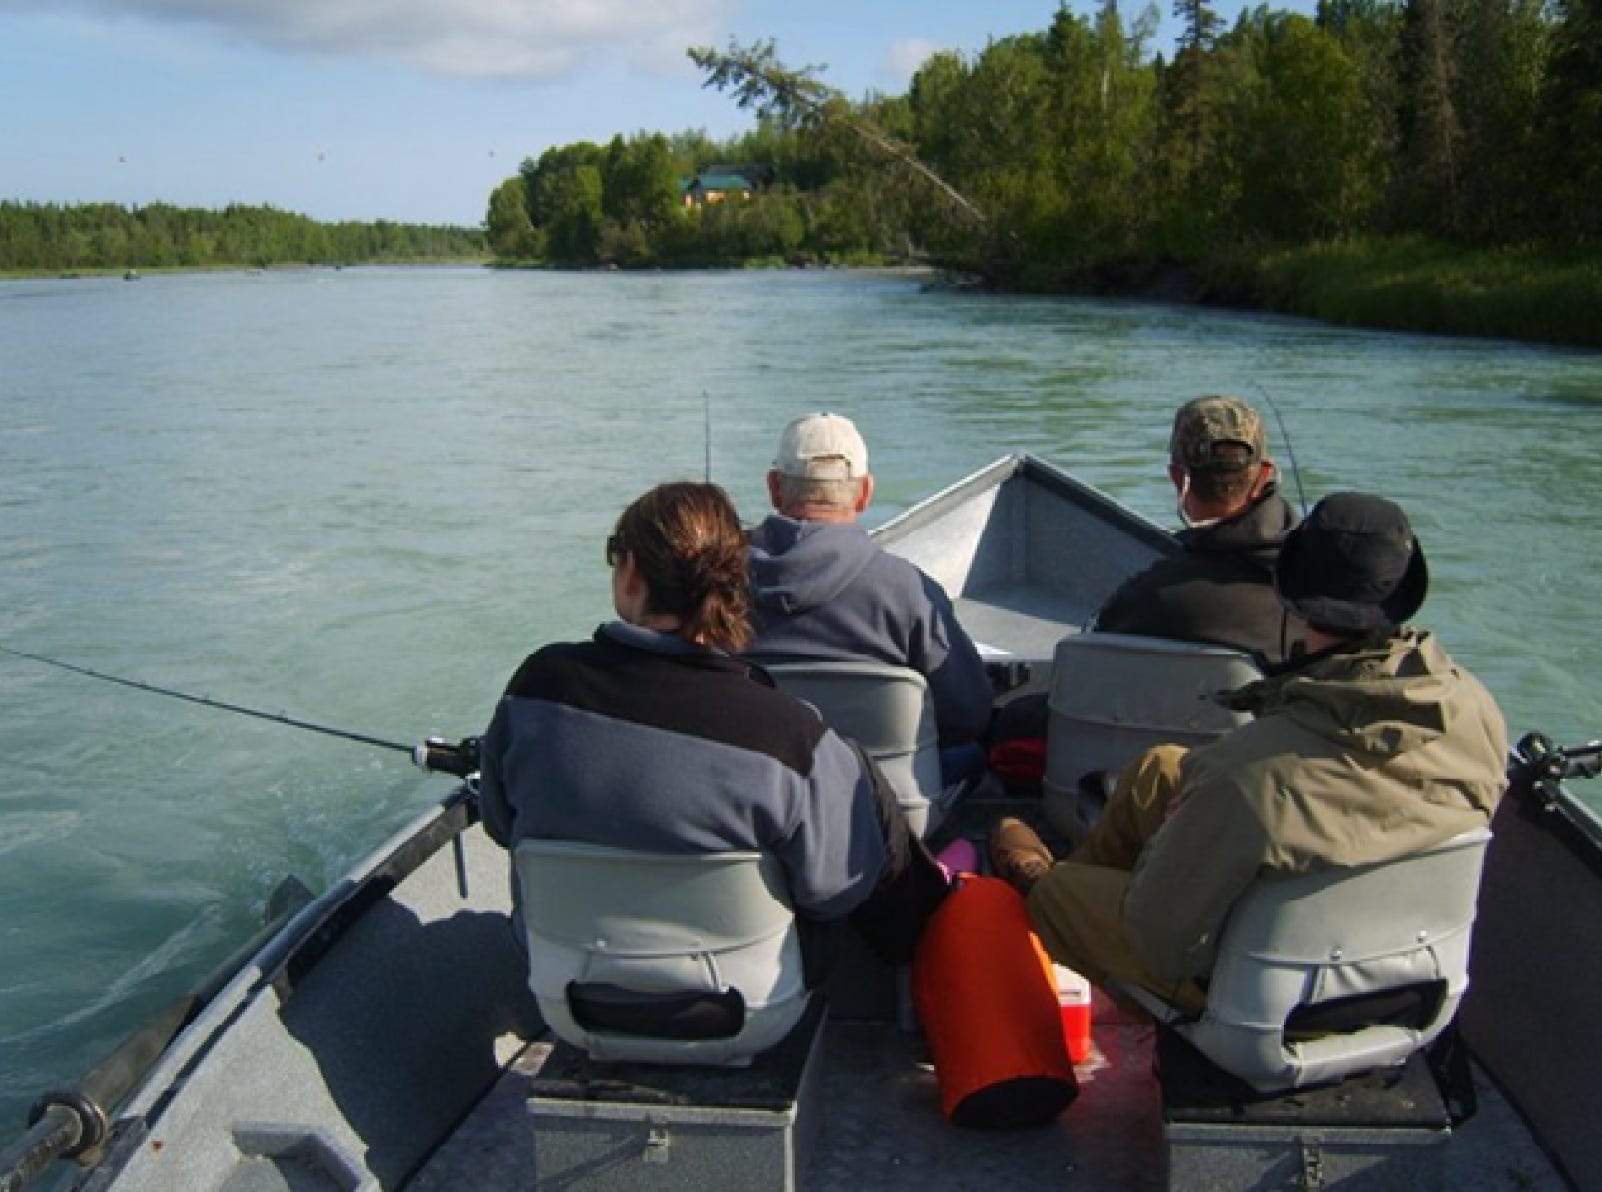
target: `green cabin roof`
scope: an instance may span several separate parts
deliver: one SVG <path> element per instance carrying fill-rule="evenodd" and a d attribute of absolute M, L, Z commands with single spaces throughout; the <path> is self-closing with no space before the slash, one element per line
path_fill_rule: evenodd
<path fill-rule="evenodd" d="M 704 173 L 697 176 L 686 185 L 686 190 L 698 185 L 702 191 L 733 191 L 737 190 L 752 191 L 756 189 L 753 183 L 743 175 L 731 173 Z"/>

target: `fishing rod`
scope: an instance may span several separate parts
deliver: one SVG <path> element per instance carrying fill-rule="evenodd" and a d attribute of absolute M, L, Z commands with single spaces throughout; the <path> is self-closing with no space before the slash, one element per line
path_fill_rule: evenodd
<path fill-rule="evenodd" d="M 1298 463 L 1295 454 L 1293 444 L 1286 425 L 1277 405 L 1264 387 L 1259 383 L 1255 387 L 1273 413 L 1286 449 L 1297 491 L 1302 515 L 1305 519 L 1308 511 L 1308 505 Z"/>
<path fill-rule="evenodd" d="M 704 481 L 710 485 L 712 479 L 712 429 L 711 406 L 709 393 L 703 389 L 704 421 Z"/>
<path fill-rule="evenodd" d="M 454 744 L 432 736 L 416 746 L 296 718 L 281 712 L 275 713 L 99 671 L 40 654 L 0 645 L 0 653 L 105 682 L 292 727 L 341 739 L 405 753 L 420 769 L 465 777 L 478 768 L 478 738 L 466 738 Z"/>

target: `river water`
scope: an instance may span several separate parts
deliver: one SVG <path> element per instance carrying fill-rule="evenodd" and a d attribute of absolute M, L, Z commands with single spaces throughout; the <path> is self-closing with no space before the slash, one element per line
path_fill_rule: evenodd
<path fill-rule="evenodd" d="M 1562 743 L 1602 735 L 1602 646 L 1592 631 L 1602 587 L 1602 354 L 1342 330 L 1305 321 L 1140 304 L 927 292 L 914 277 L 864 273 L 561 274 L 460 269 L 288 271 L 0 283 L 0 646 L 402 742 L 480 732 L 511 669 L 538 643 L 584 635 L 610 611 L 601 542 L 622 505 L 656 481 L 714 473 L 752 521 L 762 513 L 762 475 L 783 422 L 814 407 L 850 413 L 869 439 L 881 518 L 1009 451 L 1035 451 L 1166 525 L 1174 521 L 1163 465 L 1171 409 L 1194 394 L 1223 391 L 1278 403 L 1309 499 L 1343 487 L 1379 490 L 1407 507 L 1428 553 L 1435 586 L 1420 618 L 1498 695 L 1514 733 L 1540 727 Z M 33 1095 L 84 1070 L 139 1020 L 191 985 L 251 932 L 278 878 L 291 871 L 319 890 L 449 788 L 400 755 L 142 693 L 0 654 L 0 1143 L 12 1137 Z"/>

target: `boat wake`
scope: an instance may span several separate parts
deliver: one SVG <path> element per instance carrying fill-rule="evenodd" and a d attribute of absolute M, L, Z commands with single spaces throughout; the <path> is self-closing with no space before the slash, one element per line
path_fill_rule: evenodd
<path fill-rule="evenodd" d="M 167 972 L 184 967 L 203 954 L 202 942 L 219 937 L 221 929 L 219 910 L 206 906 L 199 914 L 160 943 L 131 968 L 108 984 L 98 997 L 68 1014 L 3 1040 L 9 1046 L 30 1044 L 89 1020 L 137 995 L 152 982 Z"/>
<path fill-rule="evenodd" d="M 0 856 L 39 844 L 64 839 L 75 831 L 83 818 L 81 812 L 69 810 L 31 813 L 15 813 L 7 816 L 7 837 L 0 841 Z"/>

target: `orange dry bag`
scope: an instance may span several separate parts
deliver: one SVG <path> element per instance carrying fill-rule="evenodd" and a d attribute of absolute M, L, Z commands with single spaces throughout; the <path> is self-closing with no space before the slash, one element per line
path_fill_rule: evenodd
<path fill-rule="evenodd" d="M 923 931 L 913 964 L 913 1000 L 932 1054 L 945 1115 L 957 1125 L 978 1128 L 1013 1128 L 1044 1124 L 1059 1115 L 1077 1095 L 1077 1082 L 1066 1047 L 1052 967 L 1032 932 L 1024 900 L 1011 886 L 999 879 L 964 875 Z"/>

